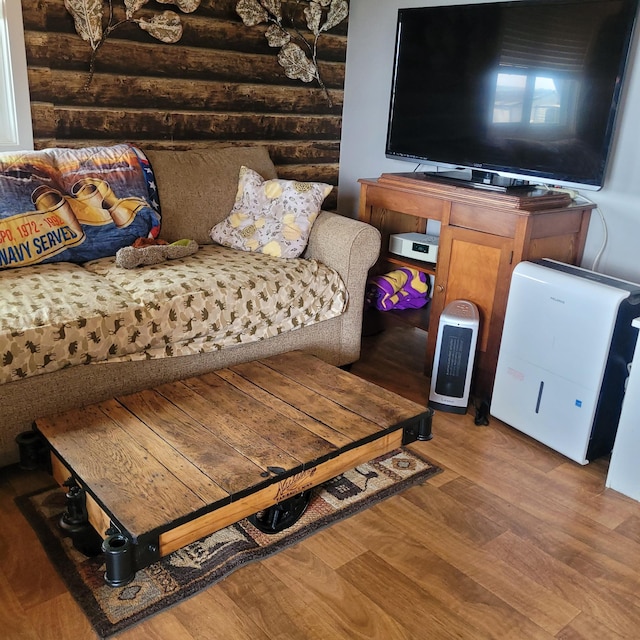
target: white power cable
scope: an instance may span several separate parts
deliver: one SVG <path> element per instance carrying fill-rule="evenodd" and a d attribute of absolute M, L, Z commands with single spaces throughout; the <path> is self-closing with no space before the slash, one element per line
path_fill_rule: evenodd
<path fill-rule="evenodd" d="M 600 217 L 602 225 L 603 231 L 603 238 L 600 249 L 598 251 L 593 261 L 591 269 L 593 271 L 597 271 L 599 262 L 608 242 L 608 231 L 606 221 L 604 216 L 602 212 L 599 207 L 596 207 L 596 211 L 597 211 Z"/>

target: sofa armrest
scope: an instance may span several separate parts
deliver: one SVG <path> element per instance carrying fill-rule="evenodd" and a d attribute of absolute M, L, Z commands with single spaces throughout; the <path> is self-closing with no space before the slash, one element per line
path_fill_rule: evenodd
<path fill-rule="evenodd" d="M 345 283 L 349 295 L 347 310 L 343 315 L 342 332 L 336 339 L 340 344 L 346 362 L 354 362 L 359 358 L 365 290 L 369 270 L 375 263 L 379 256 L 381 241 L 380 231 L 369 224 L 334 213 L 322 211 L 314 223 L 304 257 L 317 260 L 337 271 Z"/>
<path fill-rule="evenodd" d="M 321 211 L 312 228 L 304 258 L 315 259 L 336 270 L 349 288 L 349 279 L 357 275 L 359 283 L 363 273 L 366 281 L 367 272 L 375 263 L 379 256 L 381 240 L 380 232 L 372 225 L 337 214 L 325 211 Z"/>

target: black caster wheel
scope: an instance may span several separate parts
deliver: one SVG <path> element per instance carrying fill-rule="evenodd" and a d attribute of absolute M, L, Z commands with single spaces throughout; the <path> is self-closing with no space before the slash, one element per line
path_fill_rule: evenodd
<path fill-rule="evenodd" d="M 259 512 L 247 518 L 251 524 L 264 533 L 271 534 L 277 533 L 291 526 L 300 519 L 306 510 L 311 499 L 312 491 L 308 490 L 273 506 Z"/>

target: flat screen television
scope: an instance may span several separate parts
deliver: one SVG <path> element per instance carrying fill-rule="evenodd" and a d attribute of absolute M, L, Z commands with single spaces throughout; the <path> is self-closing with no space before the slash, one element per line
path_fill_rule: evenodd
<path fill-rule="evenodd" d="M 614 131 L 615 116 L 620 104 L 622 80 L 630 49 L 639 0 L 523 0 L 515 1 L 399 9 L 392 86 L 385 156 L 432 166 L 432 170 L 464 169 L 468 178 L 481 184 L 509 186 L 545 183 L 574 188 L 595 190 L 602 187 Z"/>

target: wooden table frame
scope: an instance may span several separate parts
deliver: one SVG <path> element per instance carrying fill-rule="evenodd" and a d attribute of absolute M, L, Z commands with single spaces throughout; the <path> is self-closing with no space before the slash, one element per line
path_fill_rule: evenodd
<path fill-rule="evenodd" d="M 37 421 L 37 428 L 50 446 L 53 476 L 62 485 L 71 479 L 85 491 L 89 523 L 103 539 L 118 531 L 132 543 L 135 570 L 139 569 L 207 535 L 320 484 L 349 469 L 417 439 L 426 440 L 431 437 L 431 411 L 302 352 L 291 352 L 159 387 Z"/>

